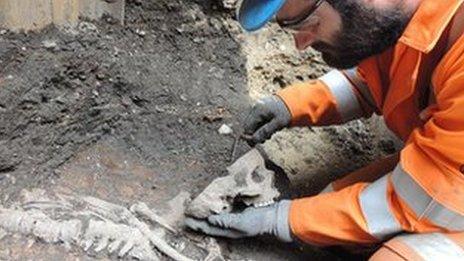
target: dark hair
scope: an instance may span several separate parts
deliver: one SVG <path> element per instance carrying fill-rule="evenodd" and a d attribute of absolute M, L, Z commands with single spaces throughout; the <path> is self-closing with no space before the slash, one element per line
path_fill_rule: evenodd
<path fill-rule="evenodd" d="M 336 10 L 340 13 L 342 21 L 342 28 L 337 37 L 335 45 L 330 48 L 334 50 L 335 54 L 323 53 L 323 57 L 329 65 L 340 68 L 349 68 L 354 66 L 363 60 L 369 57 L 383 52 L 390 47 L 394 46 L 402 34 L 410 19 L 410 14 L 404 11 L 401 5 L 386 9 L 380 10 L 368 5 L 362 0 L 325 0 Z"/>

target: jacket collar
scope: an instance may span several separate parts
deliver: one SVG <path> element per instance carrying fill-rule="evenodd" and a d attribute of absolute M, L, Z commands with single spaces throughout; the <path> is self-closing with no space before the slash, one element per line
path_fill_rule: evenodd
<path fill-rule="evenodd" d="M 440 38 L 440 37 L 464 0 L 423 0 L 399 40 L 399 41 L 421 52 L 426 53 L 430 52 L 435 46 Z"/>

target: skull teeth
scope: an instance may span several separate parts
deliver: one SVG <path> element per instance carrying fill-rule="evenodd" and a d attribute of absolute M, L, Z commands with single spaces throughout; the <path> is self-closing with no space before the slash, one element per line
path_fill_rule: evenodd
<path fill-rule="evenodd" d="M 272 200 L 268 200 L 270 201 L 259 202 L 254 204 L 254 207 L 259 208 L 266 207 L 273 204 L 275 202 Z"/>

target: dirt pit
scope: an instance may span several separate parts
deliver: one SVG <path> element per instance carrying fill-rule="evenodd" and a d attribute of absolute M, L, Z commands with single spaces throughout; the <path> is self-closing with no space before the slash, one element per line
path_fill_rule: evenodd
<path fill-rule="evenodd" d="M 302 68 L 317 57 L 312 53 L 299 57 L 281 47 L 279 36 L 268 36 L 276 29 L 268 28 L 261 36 L 241 34 L 229 14 L 213 1 L 127 1 L 126 25 L 121 26 L 110 18 L 97 22 L 82 22 L 78 28 L 61 31 L 51 27 L 37 33 L 18 34 L 0 31 L 0 201 L 4 208 L 21 208 L 20 200 L 24 193 L 39 188 L 47 192 L 68 195 L 92 196 L 125 207 L 141 201 L 169 221 L 179 220 L 182 198 L 197 194 L 215 178 L 226 174 L 226 167 L 231 164 L 234 135 L 220 135 L 217 130 L 225 123 L 236 133 L 240 133 L 240 123 L 255 98 L 269 93 L 292 81 L 314 78 L 327 70 L 319 61 L 317 68 L 301 76 Z M 350 127 L 284 132 L 265 145 L 270 156 L 288 172 L 294 182 L 294 195 L 313 195 L 330 179 L 364 164 L 371 159 L 391 152 L 395 146 L 375 120 L 371 123 L 356 122 Z M 227 260 L 310 260 L 337 259 L 332 253 L 316 249 L 302 249 L 268 240 L 218 240 L 221 252 Z M 14 236 L 8 231 L 0 231 L 0 258 L 5 259 L 63 259 L 116 258 L 116 255 L 89 253 L 76 246 L 67 246 L 60 243 L 46 244 L 36 236 Z M 179 223 L 171 222 L 179 230 L 178 241 L 171 239 L 167 242 L 174 246 L 179 242 L 207 242 L 208 238 L 184 231 Z M 199 258 L 205 257 L 187 247 L 177 247 L 184 255 Z M 245 143 L 239 143 L 236 157 L 250 149 Z M 253 45 L 262 42 L 268 50 L 251 51 Z M 341 159 L 332 169 L 330 163 L 334 158 Z M 325 174 L 324 178 L 314 181 L 315 174 Z M 366 130 L 366 126 L 373 126 L 374 131 Z M 161 259 L 169 258 L 158 253 Z"/>

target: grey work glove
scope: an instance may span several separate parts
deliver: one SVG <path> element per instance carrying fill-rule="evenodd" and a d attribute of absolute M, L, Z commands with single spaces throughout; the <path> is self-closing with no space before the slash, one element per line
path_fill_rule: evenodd
<path fill-rule="evenodd" d="M 269 206 L 260 208 L 252 207 L 247 208 L 241 213 L 233 214 L 229 213 L 209 216 L 207 220 L 202 220 L 190 218 L 187 218 L 185 222 L 188 227 L 192 229 L 209 235 L 231 238 L 237 238 L 252 237 L 260 235 L 269 235 L 277 237 L 280 240 L 284 242 L 293 242 L 291 235 L 288 221 L 288 217 L 290 208 L 290 200 L 284 200 Z"/>
<path fill-rule="evenodd" d="M 291 121 L 291 114 L 287 107 L 281 98 L 275 95 L 258 100 L 257 102 L 252 108 L 244 123 L 244 134 L 251 136 L 249 142 L 254 143 L 262 143 L 268 139 L 276 132 L 288 126 Z"/>

